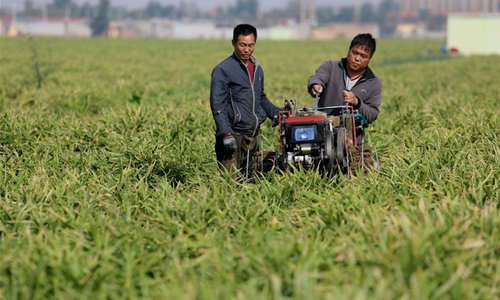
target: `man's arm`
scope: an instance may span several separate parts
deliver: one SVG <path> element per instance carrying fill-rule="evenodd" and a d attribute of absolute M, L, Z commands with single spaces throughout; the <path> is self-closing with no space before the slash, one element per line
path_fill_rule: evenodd
<path fill-rule="evenodd" d="M 211 75 L 210 102 L 212 112 L 216 125 L 217 129 L 219 130 L 218 134 L 227 134 L 232 133 L 231 123 L 228 116 L 228 112 L 226 111 L 229 106 L 227 103 L 227 96 L 229 93 L 229 79 L 220 67 L 215 67 Z"/>
<path fill-rule="evenodd" d="M 310 76 L 307 86 L 307 90 L 309 94 L 314 97 L 322 92 L 326 86 L 327 82 L 329 81 L 332 68 L 332 61 L 326 61 L 319 66 L 316 70 L 314 75 Z"/>
<path fill-rule="evenodd" d="M 379 112 L 379 106 L 381 105 L 382 87 L 381 83 L 379 83 L 372 93 L 368 98 L 362 101 L 358 98 L 358 104 L 355 106 L 363 116 L 364 116 L 368 123 L 372 123 L 377 119 Z"/>

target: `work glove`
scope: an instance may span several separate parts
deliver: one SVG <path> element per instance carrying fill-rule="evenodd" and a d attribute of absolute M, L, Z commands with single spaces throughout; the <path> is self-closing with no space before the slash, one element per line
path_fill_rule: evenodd
<path fill-rule="evenodd" d="M 237 149 L 237 143 L 236 139 L 233 134 L 234 133 L 227 133 L 229 134 L 225 134 L 223 138 L 223 144 L 226 149 L 232 151 L 236 151 Z"/>
<path fill-rule="evenodd" d="M 272 127 L 275 127 L 279 125 L 279 119 L 278 115 L 275 115 L 272 120 Z"/>

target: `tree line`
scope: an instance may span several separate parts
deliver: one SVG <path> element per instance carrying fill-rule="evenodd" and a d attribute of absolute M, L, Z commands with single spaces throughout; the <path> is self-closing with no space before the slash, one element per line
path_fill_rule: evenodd
<path fill-rule="evenodd" d="M 87 2 L 79 5 L 71 0 L 54 0 L 44 8 L 35 7 L 33 0 L 24 0 L 24 10 L 17 14 L 23 16 L 59 16 L 82 17 L 88 19 L 94 35 L 101 35 L 106 33 L 110 20 L 117 19 L 140 19 L 163 18 L 175 20 L 190 19 L 209 19 L 223 23 L 231 22 L 235 19 L 242 21 L 258 21 L 259 24 L 271 26 L 284 19 L 295 19 L 298 23 L 300 16 L 300 0 L 289 0 L 287 6 L 259 14 L 259 0 L 237 0 L 233 5 L 216 7 L 208 11 L 203 11 L 192 1 L 183 1 L 178 5 L 163 5 L 157 0 L 150 0 L 143 8 L 135 9 L 127 9 L 123 7 L 112 7 L 109 0 L 99 0 L 98 5 L 92 5 Z M 365 3 L 360 6 L 351 5 L 338 8 L 328 7 L 318 7 L 315 13 L 317 26 L 333 23 L 344 22 L 371 23 L 378 23 L 382 35 L 392 35 L 398 23 L 403 22 L 421 22 L 426 24 L 429 29 L 439 30 L 444 28 L 447 19 L 442 16 L 435 16 L 424 10 L 420 11 L 418 15 L 403 19 L 397 14 L 399 8 L 397 0 L 384 0 L 377 5 Z"/>

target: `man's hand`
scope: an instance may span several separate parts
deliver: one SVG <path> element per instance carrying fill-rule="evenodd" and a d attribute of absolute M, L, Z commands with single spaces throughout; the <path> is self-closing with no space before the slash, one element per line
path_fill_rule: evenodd
<path fill-rule="evenodd" d="M 279 125 L 279 119 L 278 115 L 275 115 L 272 120 L 272 127 L 277 127 L 275 126 Z"/>
<path fill-rule="evenodd" d="M 309 91 L 309 92 L 311 96 L 315 97 L 319 95 L 323 92 L 323 86 L 322 86 L 318 84 L 313 84 Z"/>
<path fill-rule="evenodd" d="M 357 106 L 359 101 L 355 94 L 351 91 L 344 90 L 343 93 L 344 101 L 348 104 L 352 106 Z"/>
<path fill-rule="evenodd" d="M 229 134 L 225 134 L 223 138 L 223 144 L 226 149 L 232 151 L 236 151 L 237 149 L 237 143 L 236 139 L 233 134 L 234 133 L 227 133 Z"/>

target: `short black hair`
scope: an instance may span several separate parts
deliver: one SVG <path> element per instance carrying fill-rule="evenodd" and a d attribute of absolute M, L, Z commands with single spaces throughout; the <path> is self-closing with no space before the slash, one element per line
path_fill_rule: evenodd
<path fill-rule="evenodd" d="M 376 50 L 376 40 L 372 36 L 370 33 L 363 33 L 355 36 L 351 42 L 350 46 L 349 50 L 350 49 L 355 46 L 363 46 L 371 52 L 372 57 Z"/>
<path fill-rule="evenodd" d="M 235 42 L 237 41 L 239 36 L 242 35 L 247 36 L 251 34 L 254 34 L 255 38 L 255 41 L 257 41 L 257 32 L 256 28 L 252 25 L 248 24 L 239 24 L 234 28 L 233 35 L 233 42 Z"/>

